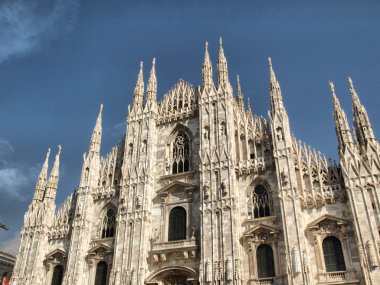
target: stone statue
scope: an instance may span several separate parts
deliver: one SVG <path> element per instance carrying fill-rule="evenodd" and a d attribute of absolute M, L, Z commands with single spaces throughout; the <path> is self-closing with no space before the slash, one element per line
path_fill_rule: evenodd
<path fill-rule="evenodd" d="M 233 270 L 232 257 L 230 256 L 228 256 L 226 260 L 226 280 L 231 281 L 233 278 Z"/>
<path fill-rule="evenodd" d="M 292 252 L 292 262 L 293 272 L 294 274 L 298 274 L 301 273 L 301 266 L 300 261 L 299 252 L 297 248 L 298 247 L 293 247 Z"/>

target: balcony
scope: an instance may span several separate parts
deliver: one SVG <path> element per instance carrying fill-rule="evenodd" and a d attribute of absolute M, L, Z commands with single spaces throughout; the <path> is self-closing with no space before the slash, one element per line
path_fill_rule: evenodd
<path fill-rule="evenodd" d="M 353 270 L 349 271 L 343 271 L 331 272 L 323 273 L 319 275 L 319 280 L 318 284 L 359 284 L 360 280 L 356 277 L 356 272 Z"/>
<path fill-rule="evenodd" d="M 152 242 L 152 248 L 150 252 L 150 257 L 153 262 L 164 262 L 170 259 L 181 259 L 196 258 L 196 252 L 198 247 L 196 243 L 195 237 L 190 239 L 173 241 L 165 242 Z"/>

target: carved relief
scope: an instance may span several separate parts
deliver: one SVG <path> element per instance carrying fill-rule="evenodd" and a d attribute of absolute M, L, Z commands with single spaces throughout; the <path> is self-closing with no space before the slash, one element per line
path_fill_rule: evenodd
<path fill-rule="evenodd" d="M 294 247 L 293 246 L 292 253 L 292 261 L 293 273 L 296 274 L 301 273 L 301 267 L 299 253 L 298 248 Z"/>
<path fill-rule="evenodd" d="M 368 240 L 366 243 L 367 257 L 368 255 L 369 266 L 373 268 L 374 267 L 378 267 L 378 265 L 375 251 L 374 246 L 372 241 Z"/>
<path fill-rule="evenodd" d="M 205 269 L 206 278 L 206 282 L 211 282 L 212 280 L 212 267 L 211 263 L 209 259 L 207 259 Z"/>
<path fill-rule="evenodd" d="M 232 257 L 230 256 L 228 256 L 226 262 L 226 280 L 231 281 L 233 278 L 233 270 Z"/>

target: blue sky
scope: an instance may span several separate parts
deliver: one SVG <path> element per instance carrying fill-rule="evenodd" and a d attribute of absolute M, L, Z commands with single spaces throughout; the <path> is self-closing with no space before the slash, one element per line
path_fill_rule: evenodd
<path fill-rule="evenodd" d="M 223 43 L 229 66 L 230 78 L 236 90 L 235 79 L 239 73 L 244 96 L 250 98 L 253 112 L 266 116 L 269 108 L 267 58 L 271 56 L 277 76 L 282 88 L 284 100 L 290 119 L 291 128 L 295 136 L 330 157 L 337 158 L 337 144 L 332 117 L 332 106 L 328 80 L 334 81 L 337 94 L 351 122 L 351 104 L 346 77 L 351 76 L 362 102 L 366 107 L 377 135 L 379 130 L 380 84 L 380 1 L 150 1 L 53 0 L 45 1 L 2 0 L 0 5 L 0 222 L 10 225 L 9 232 L 0 231 L 0 250 L 14 253 L 17 248 L 17 239 L 26 209 L 33 196 L 35 182 L 48 146 L 55 154 L 58 143 L 62 144 L 61 171 L 57 200 L 58 204 L 75 189 L 79 181 L 83 152 L 87 151 L 100 103 L 104 104 L 102 153 L 104 154 L 119 141 L 124 132 L 128 106 L 132 101 L 133 90 L 141 60 L 145 62 L 144 76 L 148 78 L 152 58 L 156 57 L 159 99 L 181 78 L 199 86 L 204 50 L 204 42 L 209 40 L 209 48 L 215 72 L 219 36 L 223 36 Z"/>

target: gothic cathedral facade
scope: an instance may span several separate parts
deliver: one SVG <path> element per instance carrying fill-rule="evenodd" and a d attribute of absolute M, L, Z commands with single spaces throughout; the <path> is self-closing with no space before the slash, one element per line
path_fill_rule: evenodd
<path fill-rule="evenodd" d="M 238 77 L 236 94 L 234 94 L 229 78 L 226 58 L 221 39 L 217 64 L 217 83 L 213 78 L 213 70 L 206 42 L 201 85 L 197 88 L 181 79 L 158 103 L 156 73 L 154 60 L 145 92 L 141 62 L 132 107 L 128 108 L 126 133 L 122 140 L 104 157 L 100 155 L 102 132 L 102 105 L 92 135 L 88 153 L 84 153 L 82 172 L 78 188 L 57 208 L 55 203 L 59 174 L 60 145 L 49 177 L 48 172 L 49 150 L 37 182 L 33 199 L 25 215 L 19 250 L 12 280 L 12 285 L 193 285 L 346 284 L 380 284 L 380 149 L 366 112 L 349 78 L 349 89 L 353 103 L 353 132 L 335 93 L 334 85 L 330 82 L 333 101 L 333 116 L 338 142 L 339 162 L 335 163 L 296 140 L 293 135 L 279 84 L 269 58 L 269 88 L 270 108 L 268 119 L 252 113 L 249 103 L 246 108 Z"/>

